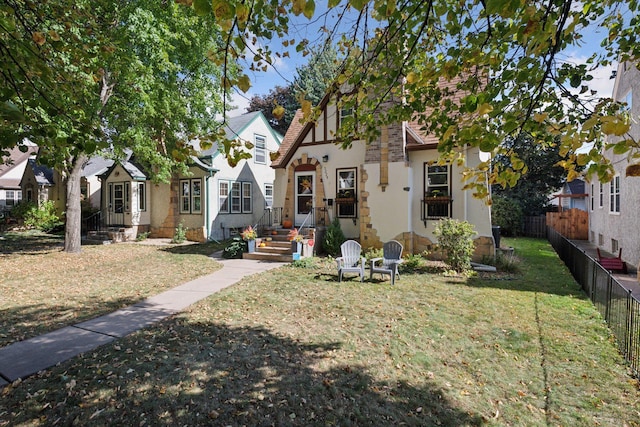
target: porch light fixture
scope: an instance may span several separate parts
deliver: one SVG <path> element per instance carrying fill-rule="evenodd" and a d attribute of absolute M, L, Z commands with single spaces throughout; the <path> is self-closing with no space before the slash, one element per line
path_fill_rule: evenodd
<path fill-rule="evenodd" d="M 325 155 L 322 157 L 322 161 L 326 163 L 327 161 L 328 163 L 329 157 L 328 155 Z"/>

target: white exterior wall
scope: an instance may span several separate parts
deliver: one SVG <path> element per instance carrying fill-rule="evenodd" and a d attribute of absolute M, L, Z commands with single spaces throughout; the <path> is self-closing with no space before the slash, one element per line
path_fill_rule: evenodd
<path fill-rule="evenodd" d="M 590 229 L 589 238 L 590 242 L 609 252 L 614 252 L 614 241 L 617 241 L 618 247 L 622 249 L 622 259 L 631 264 L 638 267 L 640 260 L 640 217 L 637 212 L 640 207 L 640 177 L 626 177 L 626 168 L 629 164 L 625 155 L 614 155 L 610 149 L 605 155 L 613 162 L 616 171 L 616 175 L 620 177 L 620 213 L 610 212 L 610 183 L 603 183 L 603 206 L 599 207 L 599 182 L 595 175 L 587 186 L 587 190 L 594 198 L 593 209 L 589 198 Z M 640 71 L 634 66 L 630 64 L 619 64 L 613 95 L 616 100 L 623 102 L 627 99 L 627 94 L 632 93 L 632 124 L 629 132 L 636 142 L 640 140 Z M 610 138 L 608 142 L 615 142 L 617 138 Z"/>
<path fill-rule="evenodd" d="M 235 167 L 231 167 L 224 156 L 218 155 L 213 159 L 213 167 L 218 170 L 208 184 L 211 204 L 209 222 L 210 226 L 209 239 L 220 240 L 230 237 L 230 228 L 243 228 L 249 225 L 255 225 L 263 216 L 266 204 L 265 199 L 265 184 L 275 184 L 275 171 L 270 167 L 271 163 L 269 153 L 278 151 L 279 145 L 273 136 L 273 132 L 264 120 L 253 120 L 250 125 L 240 132 L 239 138 L 254 143 L 256 134 L 266 139 L 266 162 L 262 164 L 255 161 L 255 148 L 250 159 L 240 161 Z M 252 182 L 252 213 L 220 213 L 220 200 L 218 191 L 220 181 L 237 182 Z M 274 199 L 274 206 L 282 206 L 282 204 L 277 204 Z"/>
<path fill-rule="evenodd" d="M 141 225 L 150 225 L 150 211 L 151 205 L 149 197 L 151 189 L 151 183 L 146 180 L 145 185 L 147 196 L 146 211 L 140 211 L 138 201 L 138 183 L 142 181 L 133 180 L 127 171 L 118 163 L 113 169 L 102 184 L 104 186 L 103 197 L 103 209 L 107 216 L 107 221 L 109 221 L 110 213 L 113 214 L 110 210 L 109 201 L 109 184 L 120 184 L 129 185 L 130 191 L 129 210 L 125 209 L 123 217 L 125 226 L 133 227 Z M 112 214 L 110 218 L 116 218 Z"/>

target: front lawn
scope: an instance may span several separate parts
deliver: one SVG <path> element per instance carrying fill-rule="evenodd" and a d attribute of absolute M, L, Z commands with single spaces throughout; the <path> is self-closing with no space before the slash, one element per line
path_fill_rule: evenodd
<path fill-rule="evenodd" d="M 639 426 L 639 385 L 630 376 L 603 321 L 545 240 L 521 239 L 507 241 L 524 260 L 521 274 L 491 275 L 469 279 L 430 273 L 403 274 L 392 288 L 387 280 L 361 283 L 356 280 L 337 282 L 334 262 L 319 259 L 311 268 L 285 267 L 251 277 L 196 304 L 183 313 L 5 389 L 0 404 L 0 425 L 73 425 L 389 426 L 393 425 L 440 426 L 492 425 L 499 426 Z"/>
<path fill-rule="evenodd" d="M 0 299 L 0 347 L 15 342 L 99 316 L 133 304 L 156 294 L 217 270 L 221 266 L 208 256 L 222 247 L 214 244 L 156 246 L 147 244 L 135 243 L 83 246 L 80 254 L 70 254 L 62 251 L 64 239 L 60 236 L 31 231 L 0 235 L 0 269 L 2 273 Z"/>

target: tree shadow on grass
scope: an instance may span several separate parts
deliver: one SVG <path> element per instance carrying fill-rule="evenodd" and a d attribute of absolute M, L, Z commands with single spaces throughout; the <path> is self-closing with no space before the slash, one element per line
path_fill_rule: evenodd
<path fill-rule="evenodd" d="M 167 246 L 162 248 L 163 251 L 173 254 L 194 254 L 201 255 L 210 256 L 214 253 L 222 250 L 226 246 L 225 242 L 207 242 L 205 243 L 200 243 L 180 245 L 173 245 Z"/>
<path fill-rule="evenodd" d="M 16 342 L 31 338 L 107 314 L 139 302 L 139 298 L 122 298 L 107 301 L 92 299 L 65 304 L 35 304 L 13 307 L 0 310 L 0 348 Z"/>
<path fill-rule="evenodd" d="M 17 253 L 25 255 L 41 254 L 43 252 L 59 252 L 64 245 L 64 236 L 57 234 L 50 234 L 32 230 L 24 232 L 8 232 L 0 235 L 0 256 Z"/>
<path fill-rule="evenodd" d="M 370 375 L 366 366 L 338 364 L 334 359 L 341 343 L 302 343 L 260 327 L 235 327 L 214 323 L 192 323 L 181 318 L 172 318 L 151 329 L 147 329 L 22 382 L 5 395 L 0 403 L 0 424 L 34 422 L 92 425 L 159 425 L 284 426 L 376 426 L 399 425 L 428 426 L 465 426 L 482 424 L 481 416 L 468 414 L 452 405 L 443 391 L 433 384 L 418 387 L 407 382 L 388 382 Z M 425 384 L 420 378 L 414 383 Z"/>

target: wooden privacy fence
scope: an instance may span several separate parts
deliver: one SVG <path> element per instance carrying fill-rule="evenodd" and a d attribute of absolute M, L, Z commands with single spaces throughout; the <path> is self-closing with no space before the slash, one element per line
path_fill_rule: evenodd
<path fill-rule="evenodd" d="M 572 240 L 588 240 L 589 225 L 588 220 L 588 212 L 574 208 L 572 209 L 560 212 L 550 212 L 546 214 L 546 224 L 566 238 Z"/>

